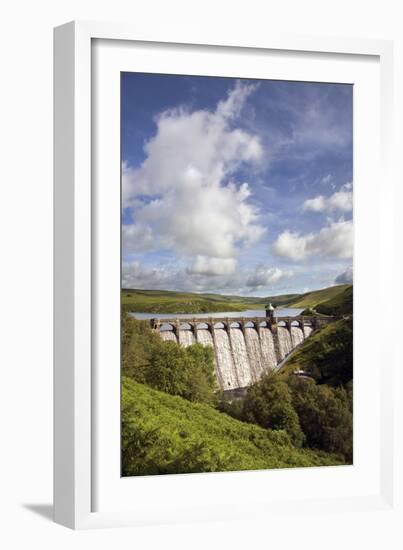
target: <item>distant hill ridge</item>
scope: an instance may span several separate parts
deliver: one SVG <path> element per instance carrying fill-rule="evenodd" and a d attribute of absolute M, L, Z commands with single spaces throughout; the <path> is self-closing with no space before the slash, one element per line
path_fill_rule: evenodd
<path fill-rule="evenodd" d="M 328 313 L 337 306 L 341 313 L 350 312 L 352 308 L 352 285 L 339 285 L 300 294 L 289 294 L 261 297 L 250 297 L 231 295 L 223 295 L 212 293 L 195 293 L 160 290 L 122 289 L 122 310 L 126 311 L 154 313 L 200 313 L 232 311 L 241 311 L 249 309 L 263 309 L 265 304 L 269 302 L 278 307 L 307 308 L 315 307 L 319 313 Z M 325 309 L 327 303 L 327 310 L 320 311 L 319 304 L 323 304 Z M 348 310 L 347 302 L 351 303 L 350 311 L 340 311 L 344 308 Z"/>

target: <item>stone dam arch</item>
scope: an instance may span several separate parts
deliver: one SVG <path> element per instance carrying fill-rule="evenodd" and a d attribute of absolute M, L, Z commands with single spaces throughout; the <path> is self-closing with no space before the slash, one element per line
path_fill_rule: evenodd
<path fill-rule="evenodd" d="M 164 341 L 172 341 L 185 347 L 197 343 L 213 347 L 214 351 L 216 375 L 221 390 L 234 390 L 247 387 L 260 379 L 264 373 L 270 370 L 276 370 L 289 354 L 318 328 L 335 320 L 337 317 L 319 316 L 298 316 L 296 317 L 277 317 L 274 322 L 268 318 L 231 318 L 151 319 L 151 328 L 158 333 Z"/>

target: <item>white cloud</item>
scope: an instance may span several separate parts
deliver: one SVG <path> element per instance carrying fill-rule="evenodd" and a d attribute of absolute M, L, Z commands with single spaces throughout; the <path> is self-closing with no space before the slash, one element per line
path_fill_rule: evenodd
<path fill-rule="evenodd" d="M 269 287 L 274 284 L 285 278 L 291 277 L 294 273 L 291 271 L 284 271 L 277 267 L 273 268 L 268 268 L 264 266 L 258 266 L 255 271 L 248 278 L 246 282 L 246 286 L 255 289 L 266 287 Z"/>
<path fill-rule="evenodd" d="M 125 288 L 153 289 L 157 288 L 164 289 L 170 289 L 175 278 L 176 274 L 173 270 L 161 267 L 149 267 L 144 265 L 138 261 L 134 261 L 130 262 L 123 262 L 122 267 L 122 287 Z"/>
<path fill-rule="evenodd" d="M 304 210 L 316 212 L 327 212 L 338 211 L 347 212 L 352 210 L 353 206 L 353 200 L 352 183 L 345 183 L 340 190 L 327 197 L 320 195 L 312 199 L 306 200 L 303 205 Z"/>
<path fill-rule="evenodd" d="M 139 168 L 131 168 L 124 163 L 122 168 L 123 208 L 134 208 L 134 224 L 123 226 L 123 251 L 127 253 L 143 250 L 159 249 L 172 250 L 180 257 L 189 259 L 193 264 L 191 269 L 207 273 L 221 272 L 233 268 L 236 257 L 241 247 L 257 240 L 264 234 L 264 228 L 259 224 L 257 208 L 249 201 L 250 190 L 247 182 L 240 184 L 231 180 L 235 171 L 244 163 L 258 167 L 263 157 L 263 150 L 258 137 L 234 126 L 234 122 L 249 95 L 254 91 L 255 87 L 238 83 L 225 100 L 219 102 L 215 111 L 202 110 L 190 112 L 182 108 L 165 111 L 156 118 L 157 132 L 145 145 L 146 158 Z"/>
<path fill-rule="evenodd" d="M 326 200 L 324 196 L 320 195 L 312 199 L 308 199 L 304 202 L 303 207 L 304 210 L 319 212 L 325 210 L 326 206 Z"/>
<path fill-rule="evenodd" d="M 275 255 L 296 261 L 303 260 L 311 256 L 317 256 L 342 259 L 352 258 L 353 252 L 353 222 L 341 220 L 333 223 L 323 228 L 317 233 L 311 233 L 303 235 L 288 231 L 281 233 L 273 245 L 273 252 Z"/>
<path fill-rule="evenodd" d="M 292 276 L 294 272 L 276 268 L 271 268 L 261 265 L 251 269 L 235 265 L 229 260 L 217 259 L 216 263 L 211 259 L 198 258 L 191 268 L 171 263 L 157 266 L 150 266 L 137 260 L 122 263 L 122 287 L 136 289 L 158 289 L 195 292 L 212 292 L 236 294 L 246 294 L 260 289 L 277 290 L 284 287 L 284 281 Z"/>
<path fill-rule="evenodd" d="M 248 96 L 255 91 L 258 85 L 248 84 L 242 84 L 239 80 L 235 85 L 234 89 L 229 92 L 226 99 L 218 103 L 216 111 L 218 115 L 224 118 L 234 118 L 240 115 L 243 106 Z"/>
<path fill-rule="evenodd" d="M 192 268 L 186 268 L 182 265 L 170 264 L 155 266 L 149 266 L 137 260 L 133 261 L 123 262 L 122 267 L 122 288 L 178 290 L 183 291 L 197 292 L 210 291 L 239 291 L 244 283 L 245 277 L 245 273 L 241 270 L 237 270 L 233 273 L 233 266 L 229 260 L 223 260 L 219 259 L 217 263 L 212 261 L 204 263 L 204 259 L 199 259 Z"/>
<path fill-rule="evenodd" d="M 228 275 L 234 273 L 236 268 L 237 263 L 234 258 L 218 258 L 202 256 L 198 255 L 195 260 L 191 267 L 187 269 L 188 273 L 204 275 L 208 276 L 221 275 Z"/>
<path fill-rule="evenodd" d="M 337 284 L 352 284 L 353 282 L 353 269 L 350 265 L 345 271 L 341 273 L 336 277 L 335 282 Z"/>
<path fill-rule="evenodd" d="M 287 230 L 281 233 L 273 245 L 272 250 L 275 255 L 293 260 L 294 261 L 302 260 L 306 257 L 307 253 L 306 248 L 306 237 L 301 236 L 298 234 Z"/>

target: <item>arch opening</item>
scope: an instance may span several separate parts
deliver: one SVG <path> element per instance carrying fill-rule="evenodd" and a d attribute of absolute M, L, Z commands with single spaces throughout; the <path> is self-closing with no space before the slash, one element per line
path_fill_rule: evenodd
<path fill-rule="evenodd" d="M 162 323 L 160 326 L 159 330 L 162 332 L 170 331 L 174 331 L 175 327 L 170 323 Z"/>

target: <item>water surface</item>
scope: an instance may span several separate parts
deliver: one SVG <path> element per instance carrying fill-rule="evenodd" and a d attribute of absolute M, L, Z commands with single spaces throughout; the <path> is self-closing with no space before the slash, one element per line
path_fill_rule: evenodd
<path fill-rule="evenodd" d="M 223 312 L 203 313 L 176 314 L 174 313 L 156 313 L 134 312 L 130 312 L 129 314 L 137 319 L 146 320 L 154 318 L 163 319 L 181 319 L 204 318 L 237 318 L 260 317 L 264 318 L 266 315 L 264 309 L 259 309 L 257 310 L 252 310 Z M 303 308 L 277 308 L 274 313 L 276 317 L 297 316 L 303 311 Z"/>

